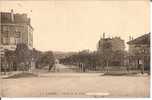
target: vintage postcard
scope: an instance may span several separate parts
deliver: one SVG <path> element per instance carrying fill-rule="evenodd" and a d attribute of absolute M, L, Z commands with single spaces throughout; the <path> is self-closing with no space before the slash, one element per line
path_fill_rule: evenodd
<path fill-rule="evenodd" d="M 150 98 L 150 17 L 150 0 L 0 0 L 0 96 L 3 97 L 59 97 L 82 98 Z"/>

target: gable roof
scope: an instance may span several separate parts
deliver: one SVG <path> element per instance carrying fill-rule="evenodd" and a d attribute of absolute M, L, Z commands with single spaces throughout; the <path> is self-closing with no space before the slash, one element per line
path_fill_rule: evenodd
<path fill-rule="evenodd" d="M 150 33 L 146 34 L 145 34 L 133 40 L 127 42 L 127 44 L 131 45 L 134 44 L 146 44 L 150 45 Z"/>

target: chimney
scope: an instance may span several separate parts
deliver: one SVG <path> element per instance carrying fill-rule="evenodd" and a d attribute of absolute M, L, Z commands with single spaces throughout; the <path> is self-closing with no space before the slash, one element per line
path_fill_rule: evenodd
<path fill-rule="evenodd" d="M 12 8 L 11 11 L 11 21 L 14 22 L 14 12 Z"/>
<path fill-rule="evenodd" d="M 132 36 L 132 41 L 134 39 Z"/>
<path fill-rule="evenodd" d="M 129 41 L 131 41 L 132 40 L 130 35 L 129 37 Z"/>
<path fill-rule="evenodd" d="M 103 33 L 103 39 L 105 39 L 105 33 Z"/>

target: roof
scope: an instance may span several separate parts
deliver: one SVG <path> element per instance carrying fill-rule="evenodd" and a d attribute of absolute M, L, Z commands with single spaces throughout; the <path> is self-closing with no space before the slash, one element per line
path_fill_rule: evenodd
<path fill-rule="evenodd" d="M 14 13 L 13 12 L 13 16 L 12 15 L 12 13 L 10 12 L 0 12 L 1 23 L 12 23 L 16 24 L 17 23 L 21 24 L 25 23 L 29 25 L 29 27 L 30 25 L 33 30 L 33 28 L 30 23 L 31 19 L 30 21 L 30 18 L 27 17 L 27 14 L 23 13 L 24 14 Z M 13 22 L 12 20 L 12 17 L 14 17 L 13 18 Z"/>
<path fill-rule="evenodd" d="M 145 34 L 133 40 L 127 42 L 127 44 L 131 45 L 134 44 L 146 44 L 150 45 L 150 33 L 146 34 Z"/>

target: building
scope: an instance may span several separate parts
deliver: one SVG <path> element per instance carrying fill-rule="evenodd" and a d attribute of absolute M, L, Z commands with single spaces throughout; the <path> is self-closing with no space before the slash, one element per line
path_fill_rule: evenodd
<path fill-rule="evenodd" d="M 101 38 L 100 39 L 97 46 L 97 51 L 100 56 L 101 54 L 101 60 L 103 61 L 102 64 L 105 64 L 103 63 L 107 62 L 102 60 L 107 59 L 109 61 L 109 65 L 114 66 L 121 66 L 123 63 L 124 56 L 123 52 L 124 54 L 125 45 L 124 40 L 123 40 L 119 37 L 111 37 L 105 38 L 105 33 L 103 33 L 103 37 Z"/>
<path fill-rule="evenodd" d="M 128 41 L 127 43 L 129 46 L 129 62 L 130 66 L 134 67 L 135 68 L 140 69 L 141 65 L 145 67 L 144 68 L 145 70 L 149 70 L 150 68 L 150 33 L 146 34 L 145 34 L 135 39 Z"/>
<path fill-rule="evenodd" d="M 112 52 L 113 51 L 121 51 L 125 49 L 125 47 L 124 40 L 123 40 L 119 37 L 114 37 L 110 38 L 109 36 L 109 38 L 105 38 L 105 33 L 103 33 L 103 38 L 100 38 L 99 42 L 98 43 L 97 49 L 98 51 L 102 51 L 105 46 L 105 44 L 107 44 L 111 45 Z"/>
<path fill-rule="evenodd" d="M 11 12 L 0 12 L 0 64 L 1 66 L 4 65 L 6 66 L 7 64 L 3 63 L 6 61 L 4 56 L 5 52 L 5 50 L 9 50 L 13 51 L 16 50 L 17 44 L 23 44 L 27 45 L 28 48 L 32 50 L 33 48 L 33 27 L 31 25 L 30 18 L 28 18 L 27 14 L 23 13 L 24 14 L 14 13 L 12 9 Z"/>
<path fill-rule="evenodd" d="M 1 23 L 0 26 L 0 38 L 1 36 L 0 41 L 1 39 L 0 44 L 1 51 L 5 49 L 11 50 L 15 50 L 16 49 L 16 45 L 20 43 L 28 44 L 26 45 L 28 46 L 30 50 L 31 49 L 33 48 L 33 27 L 32 27 L 30 22 L 30 18 L 27 17 L 27 14 L 19 14 L 17 13 L 15 14 L 12 9 L 11 12 L 0 12 Z"/>

